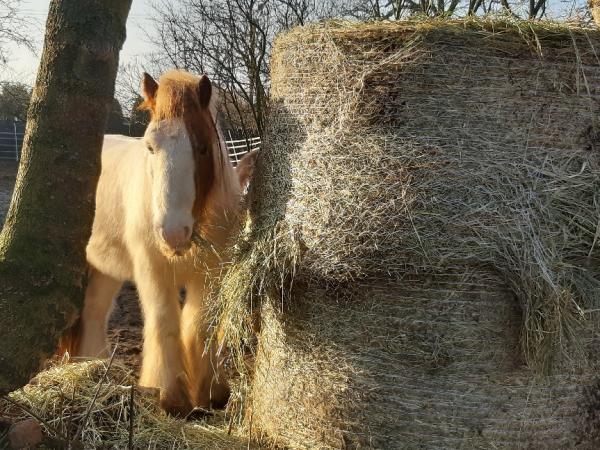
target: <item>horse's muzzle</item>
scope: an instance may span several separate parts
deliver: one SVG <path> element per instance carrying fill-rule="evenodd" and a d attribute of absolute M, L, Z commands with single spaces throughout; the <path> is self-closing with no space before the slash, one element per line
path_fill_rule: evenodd
<path fill-rule="evenodd" d="M 187 226 L 182 227 L 168 228 L 159 228 L 159 234 L 162 240 L 171 251 L 177 256 L 181 256 L 191 248 L 191 237 L 192 235 L 191 228 Z"/>

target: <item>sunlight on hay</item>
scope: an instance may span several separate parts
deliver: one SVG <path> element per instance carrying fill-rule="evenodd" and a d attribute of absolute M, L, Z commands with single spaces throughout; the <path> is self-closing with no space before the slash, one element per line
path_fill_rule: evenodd
<path fill-rule="evenodd" d="M 600 87 L 595 32 L 548 23 L 459 21 L 426 21 L 366 24 L 333 23 L 303 27 L 279 37 L 274 49 L 272 76 L 273 113 L 263 155 L 253 187 L 255 222 L 252 239 L 279 220 L 298 234 L 307 249 L 302 273 L 337 281 L 445 269 L 468 264 L 488 267 L 501 273 L 517 295 L 525 312 L 523 348 L 530 364 L 549 371 L 554 355 L 564 353 L 578 323 L 593 304 L 598 283 L 600 195 L 599 112 L 593 98 Z M 261 275 L 270 269 L 261 263 L 252 269 L 251 287 L 262 284 Z M 259 238 L 257 254 L 265 252 Z"/>
<path fill-rule="evenodd" d="M 247 448 L 247 442 L 236 435 L 228 435 L 228 427 L 223 416 L 219 414 L 204 421 L 188 422 L 167 416 L 159 407 L 155 391 L 136 387 L 134 394 L 134 405 L 131 411 L 131 386 L 137 383 L 132 372 L 115 361 L 107 374 L 108 360 L 94 360 L 85 362 L 60 364 L 38 374 L 33 383 L 8 395 L 12 402 L 0 398 L 0 408 L 14 421 L 30 418 L 32 412 L 35 418 L 41 418 L 46 433 L 64 443 L 78 435 L 77 440 L 86 448 L 129 448 L 129 426 L 133 426 L 132 440 L 133 448 L 201 448 L 216 449 Z M 132 410 L 134 422 L 130 420 Z"/>
<path fill-rule="evenodd" d="M 403 279 L 413 279 L 414 288 L 444 274 L 472 274 L 472 284 L 456 282 L 456 289 L 466 291 L 471 284 L 484 293 L 491 273 L 490 298 L 501 288 L 506 302 L 514 298 L 521 314 L 507 316 L 526 364 L 518 376 L 508 370 L 506 384 L 480 384 L 490 394 L 472 402 L 495 402 L 514 389 L 513 415 L 529 404 L 522 380 L 533 383 L 540 396 L 531 399 L 537 415 L 524 428 L 534 440 L 538 421 L 562 432 L 577 397 L 564 394 L 563 415 L 549 420 L 554 388 L 563 384 L 576 393 L 575 385 L 590 377 L 567 377 L 579 371 L 588 375 L 598 362 L 592 352 L 600 286 L 600 111 L 596 100 L 600 92 L 600 37 L 597 31 L 552 23 L 497 20 L 434 20 L 363 24 L 333 22 L 299 27 L 277 38 L 273 51 L 271 119 L 251 188 L 251 225 L 215 306 L 222 319 L 216 327 L 237 356 L 243 374 L 239 397 L 248 403 L 247 418 L 262 416 L 262 428 L 294 446 L 333 445 L 326 430 L 340 429 L 335 442 L 357 443 L 344 434 L 362 424 L 384 434 L 385 410 L 354 423 L 356 408 L 374 411 L 378 406 L 362 398 L 361 390 L 338 380 L 362 376 L 356 367 L 367 368 L 372 383 L 397 391 L 403 381 L 383 382 L 396 376 L 392 365 L 383 365 L 348 324 L 370 324 L 369 332 L 393 333 L 387 319 L 408 298 L 381 296 L 381 309 L 366 295 L 373 286 L 405 287 Z M 434 321 L 399 347 L 390 346 L 381 356 L 391 359 L 423 344 L 441 325 Z M 304 321 L 305 309 L 327 310 L 328 304 L 343 323 L 331 333 L 326 322 Z M 464 327 L 453 331 L 465 342 L 484 343 L 479 323 L 471 319 L 466 305 Z M 336 412 L 322 410 L 323 426 L 311 421 L 308 411 L 331 394 L 341 403 Z M 243 357 L 250 350 L 256 353 L 259 366 L 253 380 Z M 387 413 L 412 416 L 403 403 L 393 404 L 383 396 L 378 401 L 393 408 Z M 548 391 L 534 383 L 534 374 L 551 374 Z M 511 355 L 514 365 L 520 365 L 518 352 L 503 344 L 497 352 Z M 447 315 L 442 301 L 429 303 L 434 317 Z M 459 371 L 443 379 L 466 389 Z M 327 337 L 334 349 L 303 344 Z M 295 400 L 294 386 L 303 386 L 306 402 Z M 458 354 L 446 364 L 466 371 Z M 449 402 L 472 395 L 449 390 Z M 429 360 L 437 347 L 425 347 L 424 360 Z M 478 374 L 473 386 L 490 376 Z M 363 302 L 352 315 L 352 302 Z M 447 425 L 458 434 L 463 428 Z"/>
<path fill-rule="evenodd" d="M 243 427 L 242 414 L 247 406 L 245 402 L 252 369 L 248 362 L 249 357 L 256 345 L 256 335 L 260 326 L 258 314 L 261 305 L 264 301 L 282 306 L 285 298 L 289 293 L 290 281 L 294 276 L 294 270 L 298 264 L 301 251 L 295 239 L 286 231 L 277 228 L 268 234 L 248 236 L 241 239 L 237 246 L 235 262 L 228 270 L 222 281 L 218 298 L 213 298 L 209 306 L 211 310 L 210 316 L 215 318 L 213 338 L 216 338 L 231 351 L 233 361 L 238 373 L 233 383 L 231 396 L 228 406 L 229 413 L 237 416 L 239 426 Z"/>

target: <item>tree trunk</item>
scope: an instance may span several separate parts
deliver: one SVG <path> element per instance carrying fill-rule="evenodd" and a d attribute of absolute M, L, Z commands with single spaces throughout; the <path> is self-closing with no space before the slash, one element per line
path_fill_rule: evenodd
<path fill-rule="evenodd" d="M 125 24 L 132 0 L 52 0 L 48 16 L 44 49 L 30 106 L 21 162 L 12 201 L 0 239 L 0 395 L 24 384 L 39 368 L 42 362 L 55 351 L 58 337 L 73 320 L 82 303 L 86 272 L 85 246 L 90 234 L 94 211 L 94 193 L 100 169 L 100 153 L 108 107 L 112 104 L 119 52 L 125 39 Z"/>

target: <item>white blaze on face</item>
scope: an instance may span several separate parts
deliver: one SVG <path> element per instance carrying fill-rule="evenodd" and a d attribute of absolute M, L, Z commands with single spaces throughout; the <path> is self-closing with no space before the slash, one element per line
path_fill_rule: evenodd
<path fill-rule="evenodd" d="M 180 119 L 172 119 L 156 123 L 152 122 L 148 127 L 143 139 L 148 149 L 152 182 L 152 208 L 154 227 L 162 244 L 166 244 L 173 253 L 179 254 L 187 250 L 190 246 L 190 239 L 194 224 L 194 219 L 192 212 L 195 196 L 195 183 L 194 179 L 195 167 L 193 151 L 184 122 Z"/>

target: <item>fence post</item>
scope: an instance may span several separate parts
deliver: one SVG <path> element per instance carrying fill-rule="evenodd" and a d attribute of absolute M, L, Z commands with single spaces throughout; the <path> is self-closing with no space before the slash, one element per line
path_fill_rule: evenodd
<path fill-rule="evenodd" d="M 237 151 L 234 147 L 233 154 L 235 161 L 235 162 L 236 167 L 239 160 L 237 155 Z M 231 134 L 231 130 L 228 130 L 229 140 L 230 142 L 233 141 L 232 135 Z M 228 154 L 230 154 L 229 147 L 228 149 Z"/>
<path fill-rule="evenodd" d="M 17 118 L 15 117 L 13 121 L 14 136 L 15 152 L 15 159 L 18 163 L 20 158 L 18 145 L 17 130 L 16 124 Z"/>

